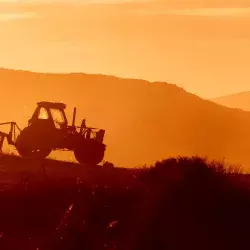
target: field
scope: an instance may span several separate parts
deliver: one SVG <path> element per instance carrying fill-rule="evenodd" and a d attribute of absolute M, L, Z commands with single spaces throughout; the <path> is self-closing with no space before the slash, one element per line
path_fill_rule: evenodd
<path fill-rule="evenodd" d="M 235 167 L 228 167 L 218 162 L 208 162 L 200 157 L 168 159 L 157 163 L 151 167 L 138 170 L 132 169 L 104 168 L 100 166 L 88 167 L 73 163 L 51 160 L 37 161 L 20 158 L 16 156 L 2 155 L 0 159 L 0 249 L 9 250 L 41 250 L 120 249 L 124 250 L 179 249 L 241 249 L 248 244 L 248 238 L 250 231 L 250 205 L 249 176 L 241 174 Z"/>

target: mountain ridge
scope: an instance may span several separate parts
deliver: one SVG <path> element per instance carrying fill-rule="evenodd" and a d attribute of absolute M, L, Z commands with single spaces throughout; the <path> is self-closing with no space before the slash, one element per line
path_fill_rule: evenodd
<path fill-rule="evenodd" d="M 119 166 L 133 167 L 152 164 L 156 161 L 169 157 L 181 155 L 186 156 L 199 155 L 217 159 L 225 159 L 231 162 L 241 163 L 250 167 L 250 159 L 248 159 L 248 149 L 250 145 L 250 113 L 225 107 L 188 92 L 174 84 L 159 82 L 151 82 L 144 80 L 137 80 L 108 76 L 79 73 L 59 74 L 52 74 L 20 71 L 0 69 L 0 85 L 5 92 L 0 101 L 0 107 L 9 107 L 0 109 L 1 121 L 10 120 L 15 120 L 24 127 L 34 110 L 37 101 L 45 100 L 50 101 L 62 101 L 68 105 L 68 116 L 71 120 L 73 107 L 77 106 L 77 124 L 81 122 L 80 118 L 85 118 L 88 125 L 102 128 L 106 130 L 105 142 L 107 146 L 107 151 L 105 159 Z"/>
<path fill-rule="evenodd" d="M 234 108 L 241 109 L 245 111 L 250 111 L 250 91 L 242 91 L 244 92 L 235 93 L 228 95 L 223 96 L 214 98 L 210 100 L 216 103 L 230 108 Z"/>

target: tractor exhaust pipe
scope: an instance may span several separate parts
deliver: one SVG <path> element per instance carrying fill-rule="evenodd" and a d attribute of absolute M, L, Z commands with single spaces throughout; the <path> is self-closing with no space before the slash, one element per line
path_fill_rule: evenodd
<path fill-rule="evenodd" d="M 73 115 L 72 126 L 73 127 L 75 127 L 75 123 L 76 113 L 76 107 L 74 107 Z"/>

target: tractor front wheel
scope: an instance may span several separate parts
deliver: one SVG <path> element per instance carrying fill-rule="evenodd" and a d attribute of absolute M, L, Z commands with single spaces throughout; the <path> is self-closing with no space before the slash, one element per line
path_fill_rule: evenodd
<path fill-rule="evenodd" d="M 105 146 L 102 144 L 89 141 L 88 143 L 85 143 L 80 147 L 74 150 L 74 154 L 76 159 L 80 164 L 87 165 L 96 165 L 100 163 L 103 159 L 104 158 Z"/>

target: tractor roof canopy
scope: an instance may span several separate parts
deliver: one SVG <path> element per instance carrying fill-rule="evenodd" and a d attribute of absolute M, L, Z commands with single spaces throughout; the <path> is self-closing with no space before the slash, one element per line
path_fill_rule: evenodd
<path fill-rule="evenodd" d="M 64 109 L 66 108 L 66 104 L 62 103 L 54 102 L 48 102 L 42 101 L 44 102 L 39 102 L 36 104 L 40 107 L 48 108 L 57 109 Z"/>

